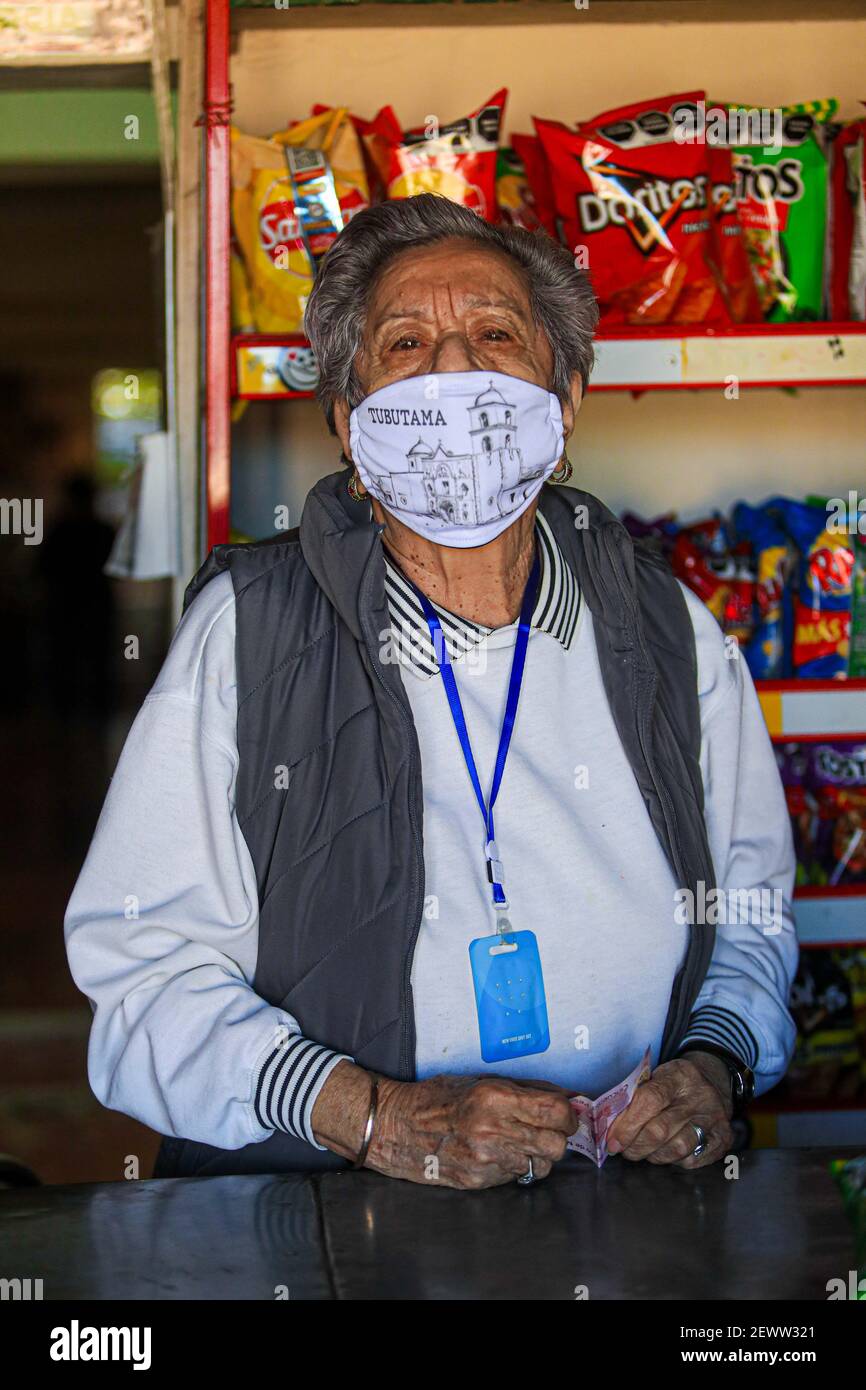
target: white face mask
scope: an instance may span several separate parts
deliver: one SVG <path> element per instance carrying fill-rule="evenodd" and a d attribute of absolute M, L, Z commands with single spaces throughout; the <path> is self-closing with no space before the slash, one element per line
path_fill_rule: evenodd
<path fill-rule="evenodd" d="M 366 397 L 350 416 L 351 457 L 368 492 L 407 527 L 440 545 L 459 548 L 483 546 L 504 531 L 527 509 L 559 462 L 563 449 L 563 425 L 560 403 L 552 393 L 527 381 L 497 372 L 469 371 L 418 376 L 394 382 Z"/>

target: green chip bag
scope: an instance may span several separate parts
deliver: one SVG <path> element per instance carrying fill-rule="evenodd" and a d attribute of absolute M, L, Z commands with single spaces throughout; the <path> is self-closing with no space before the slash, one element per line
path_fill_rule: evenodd
<path fill-rule="evenodd" d="M 741 123 L 745 141 L 741 143 L 736 128 L 731 138 L 738 217 L 765 321 L 777 323 L 820 319 L 823 311 L 823 276 L 827 199 L 828 168 L 823 129 L 836 111 L 837 101 L 829 99 L 782 108 L 781 128 L 774 141 L 766 145 L 747 143 L 750 133 L 748 122 Z M 743 108 L 728 107 L 729 113 L 747 114 Z"/>

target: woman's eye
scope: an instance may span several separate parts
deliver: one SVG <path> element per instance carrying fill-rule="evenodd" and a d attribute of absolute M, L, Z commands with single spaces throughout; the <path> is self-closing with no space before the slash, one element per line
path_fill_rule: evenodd
<path fill-rule="evenodd" d="M 484 336 L 488 341 L 500 342 L 509 341 L 511 336 L 506 330 L 499 328 L 491 328 L 484 331 Z"/>
<path fill-rule="evenodd" d="M 397 339 L 393 345 L 391 350 L 416 350 L 420 345 L 420 340 L 413 335 L 406 334 Z"/>

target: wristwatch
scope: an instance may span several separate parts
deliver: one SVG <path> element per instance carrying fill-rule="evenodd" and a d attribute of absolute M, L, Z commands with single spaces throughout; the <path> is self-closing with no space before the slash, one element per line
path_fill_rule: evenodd
<path fill-rule="evenodd" d="M 706 1042 L 695 1040 L 686 1044 L 680 1051 L 679 1056 L 683 1056 L 692 1051 L 702 1051 L 716 1056 L 724 1062 L 729 1072 L 731 1088 L 731 1098 L 735 1114 L 740 1113 L 753 1098 L 755 1093 L 755 1080 L 753 1071 L 733 1053 L 719 1046 Z"/>

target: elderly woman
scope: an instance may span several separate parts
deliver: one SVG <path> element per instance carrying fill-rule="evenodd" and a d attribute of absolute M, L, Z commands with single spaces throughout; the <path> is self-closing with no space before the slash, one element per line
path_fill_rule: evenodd
<path fill-rule="evenodd" d="M 789 904 L 794 869 L 790 831 L 772 752 L 749 676 L 707 611 L 593 496 L 559 486 L 572 471 L 564 453 L 590 372 L 596 311 L 588 281 L 552 239 L 490 224 L 430 194 L 361 212 L 327 253 L 306 317 L 321 374 L 320 400 L 347 464 L 312 488 L 298 530 L 246 545 L 217 546 L 194 579 L 165 664 L 130 732 L 65 920 L 74 979 L 94 1004 L 89 1076 L 99 1098 L 165 1134 L 157 1175 L 364 1167 L 407 1180 L 471 1188 L 545 1177 L 578 1124 L 569 1095 L 598 1095 L 622 1079 L 649 1047 L 652 1074 L 609 1130 L 609 1148 L 629 1159 L 696 1167 L 726 1152 L 733 1108 L 783 1075 L 794 1037 L 786 1002 L 796 954 Z"/>

